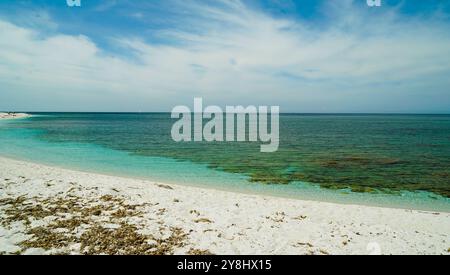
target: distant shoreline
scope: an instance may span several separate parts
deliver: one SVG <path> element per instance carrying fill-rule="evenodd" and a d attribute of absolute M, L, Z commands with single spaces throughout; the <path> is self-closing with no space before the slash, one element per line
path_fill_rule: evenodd
<path fill-rule="evenodd" d="M 33 116 L 31 115 L 26 113 L 22 113 L 6 112 L 0 112 L 0 119 L 14 119 L 27 118 Z"/>

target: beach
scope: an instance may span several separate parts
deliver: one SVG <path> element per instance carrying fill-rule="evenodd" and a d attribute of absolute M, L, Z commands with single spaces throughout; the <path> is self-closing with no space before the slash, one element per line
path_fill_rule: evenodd
<path fill-rule="evenodd" d="M 0 112 L 0 119 L 12 119 L 27 118 L 31 116 L 31 115 L 24 113 L 8 113 Z"/>
<path fill-rule="evenodd" d="M 0 254 L 206 254 L 315 254 L 319 255 L 338 254 L 450 254 L 450 213 L 338 204 L 245 194 L 126 178 L 74 171 L 0 157 Z"/>

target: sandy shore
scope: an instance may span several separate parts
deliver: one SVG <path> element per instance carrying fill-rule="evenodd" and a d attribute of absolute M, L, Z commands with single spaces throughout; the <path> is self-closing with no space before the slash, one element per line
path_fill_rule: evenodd
<path fill-rule="evenodd" d="M 440 213 L 305 201 L 242 194 L 175 185 L 169 185 L 140 180 L 130 179 L 73 171 L 20 161 L 0 158 L 0 254 L 214 254 L 450 254 L 450 213 Z"/>
<path fill-rule="evenodd" d="M 25 118 L 30 117 L 30 115 L 25 113 L 4 113 L 0 112 L 0 119 L 12 119 Z"/>

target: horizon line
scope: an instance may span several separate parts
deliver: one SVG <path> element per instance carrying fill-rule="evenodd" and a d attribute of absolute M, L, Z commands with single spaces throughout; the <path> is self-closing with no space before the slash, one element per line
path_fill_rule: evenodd
<path fill-rule="evenodd" d="M 450 115 L 450 113 L 438 112 L 432 113 L 434 112 L 397 112 L 399 113 L 391 112 L 281 112 L 278 114 L 287 115 Z M 0 113 L 20 113 L 37 114 L 41 113 L 43 114 L 47 113 L 64 114 L 162 114 L 171 113 L 171 111 L 0 111 Z"/>

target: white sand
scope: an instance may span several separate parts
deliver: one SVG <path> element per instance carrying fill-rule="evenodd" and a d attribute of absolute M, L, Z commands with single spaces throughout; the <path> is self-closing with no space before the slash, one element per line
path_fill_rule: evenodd
<path fill-rule="evenodd" d="M 164 239 L 170 234 L 171 228 L 177 227 L 187 234 L 185 242 L 170 253 L 184 254 L 191 249 L 207 250 L 215 254 L 368 254 L 372 253 L 393 254 L 449 254 L 450 240 L 450 213 L 435 213 L 411 210 L 382 208 L 354 205 L 346 205 L 250 195 L 175 185 L 163 185 L 147 181 L 107 176 L 73 171 L 20 161 L 0 158 L 0 200 L 25 196 L 29 205 L 35 205 L 39 199 L 52 198 L 77 198 L 85 206 L 102 203 L 100 197 L 106 195 L 125 198 L 126 202 L 130 204 L 148 203 L 140 208 L 140 214 L 118 220 L 110 217 L 110 212 L 104 211 L 95 217 L 95 221 L 110 230 L 118 228 L 120 222 L 136 225 L 140 233 Z M 0 254 L 15 253 L 33 254 L 50 253 L 65 253 L 78 254 L 82 252 L 77 241 L 61 248 L 48 250 L 40 248 L 22 249 L 18 244 L 27 239 L 32 239 L 29 229 L 48 224 L 59 219 L 63 219 L 64 215 L 56 213 L 42 218 L 30 218 L 30 224 L 26 225 L 22 222 L 14 222 L 8 226 L 0 226 Z M 81 235 L 90 225 L 84 225 L 74 229 L 65 230 L 66 234 Z M 6 220 L 8 205 L 0 203 L 0 221 Z"/>
<path fill-rule="evenodd" d="M 14 119 L 25 118 L 30 117 L 30 115 L 25 113 L 1 113 L 0 111 L 0 119 Z"/>

